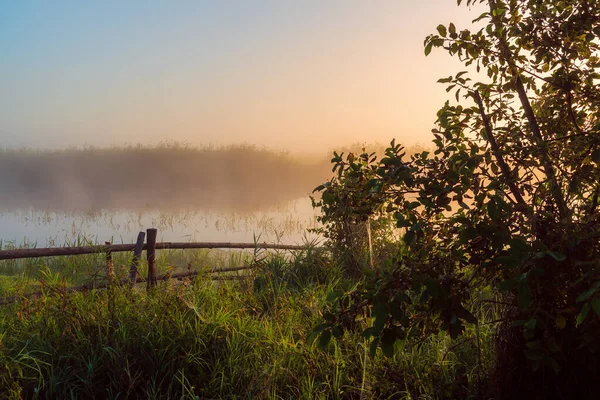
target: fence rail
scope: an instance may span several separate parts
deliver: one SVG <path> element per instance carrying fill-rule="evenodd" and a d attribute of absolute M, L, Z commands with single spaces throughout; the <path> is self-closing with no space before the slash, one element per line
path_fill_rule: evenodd
<path fill-rule="evenodd" d="M 112 244 L 110 245 L 104 245 L 73 247 L 39 248 L 24 249 L 4 250 L 0 250 L 0 260 L 62 256 L 68 256 L 90 254 L 112 252 L 112 253 L 133 251 L 137 244 Z M 306 246 L 262 243 L 244 243 L 222 242 L 159 242 L 155 244 L 155 250 L 170 249 L 252 249 L 256 248 L 267 249 L 294 250 L 301 250 L 306 249 Z M 148 250 L 148 245 L 144 244 L 141 250 Z"/>
<path fill-rule="evenodd" d="M 255 249 L 304 250 L 308 246 L 261 243 L 206 242 L 162 242 L 156 243 L 157 230 L 153 228 L 139 233 L 136 244 L 110 244 L 91 246 L 0 250 L 0 260 L 12 260 L 16 259 L 79 255 L 100 253 L 105 255 L 108 282 L 100 284 L 91 284 L 60 289 L 61 292 L 76 292 L 106 288 L 115 283 L 133 286 L 137 283 L 146 282 L 148 291 L 159 281 L 173 279 L 193 278 L 198 276 L 199 272 L 191 271 L 171 274 L 167 274 L 161 277 L 156 277 L 155 250 L 174 249 Z M 117 282 L 115 280 L 112 253 L 133 251 L 133 255 L 128 279 Z M 146 257 L 148 265 L 147 279 L 140 278 L 137 270 L 141 259 L 143 250 L 146 250 Z M 12 303 L 21 298 L 34 298 L 42 296 L 43 292 L 36 292 L 25 295 L 8 297 L 0 300 L 0 305 Z M 204 271 L 210 273 L 216 273 L 245 270 L 253 268 L 253 266 L 239 266 Z M 235 279 L 235 276 L 227 276 L 219 277 L 213 275 L 210 279 L 217 280 Z M 147 243 L 143 244 L 146 237 Z"/>

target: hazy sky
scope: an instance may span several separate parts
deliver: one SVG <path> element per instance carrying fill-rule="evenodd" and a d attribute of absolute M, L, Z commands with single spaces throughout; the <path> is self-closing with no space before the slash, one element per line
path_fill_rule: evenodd
<path fill-rule="evenodd" d="M 425 58 L 422 40 L 441 23 L 455 22 L 460 30 L 479 14 L 456 6 L 456 0 L 315 0 L 113 1 L 24 1 L 0 0 L 0 146 L 55 147 L 179 141 L 202 144 L 254 143 L 280 149 L 316 151 L 352 142 L 387 142 L 394 137 L 405 143 L 429 142 L 435 114 L 448 95 L 436 79 L 460 71 L 460 64 L 439 50 Z"/>

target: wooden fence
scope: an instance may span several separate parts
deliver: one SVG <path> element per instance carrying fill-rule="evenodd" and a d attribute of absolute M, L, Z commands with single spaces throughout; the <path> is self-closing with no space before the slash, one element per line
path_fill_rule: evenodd
<path fill-rule="evenodd" d="M 106 257 L 106 268 L 108 283 L 93 285 L 85 285 L 61 289 L 65 292 L 77 292 L 105 288 L 116 283 L 122 285 L 133 285 L 146 281 L 148 291 L 157 284 L 157 281 L 169 279 L 183 279 L 198 276 L 196 271 L 168 274 L 161 277 L 156 276 L 156 250 L 169 249 L 258 249 L 303 250 L 307 246 L 260 243 L 204 242 L 156 242 L 157 234 L 157 229 L 152 228 L 139 233 L 135 244 L 112 244 L 108 242 L 104 245 L 71 247 L 0 250 L 0 260 L 63 256 L 104 253 Z M 116 282 L 112 254 L 118 252 L 133 252 L 128 279 Z M 146 250 L 146 256 L 148 267 L 147 279 L 138 278 L 138 268 L 142 255 L 143 250 Z M 12 303 L 22 297 L 33 298 L 43 296 L 41 291 L 22 296 L 13 296 L 0 300 L 0 305 Z M 212 273 L 219 273 L 252 269 L 254 266 L 239 266 L 235 267 L 213 269 L 206 272 Z M 224 280 L 236 278 L 229 276 L 212 276 L 212 280 Z"/>

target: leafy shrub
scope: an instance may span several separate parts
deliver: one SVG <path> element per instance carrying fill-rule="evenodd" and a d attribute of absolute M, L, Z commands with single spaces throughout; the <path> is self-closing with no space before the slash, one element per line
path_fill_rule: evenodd
<path fill-rule="evenodd" d="M 374 217 L 383 208 L 392 215 L 398 228 L 404 229 L 402 241 L 408 250 L 399 253 L 393 270 L 362 282 L 354 292 L 331 295 L 336 308 L 315 331 L 323 337 L 340 337 L 358 318 L 371 317 L 372 325 L 362 333 L 371 339 L 372 353 L 381 345 L 385 354 L 394 355 L 394 343 L 410 334 L 427 337 L 446 330 L 455 339 L 479 319 L 469 310 L 474 288 L 492 287 L 505 305 L 503 323 L 499 326 L 495 381 L 501 397 L 590 398 L 600 389 L 595 373 L 600 339 L 600 214 L 597 207 L 600 194 L 600 110 L 599 69 L 600 3 L 574 1 L 516 1 L 488 0 L 489 10 L 476 19 L 486 25 L 478 31 L 458 30 L 454 24 L 442 25 L 425 40 L 425 54 L 439 46 L 478 71 L 488 72 L 489 82 L 472 81 L 467 70 L 441 80 L 460 102 L 460 94 L 469 101 L 454 106 L 447 102 L 437 115 L 437 127 L 433 130 L 435 150 L 405 158 L 402 147 L 392 142 L 381 160 L 364 156 L 359 163 L 337 156 L 332 160 L 339 179 L 318 187 L 324 199 L 315 205 L 323 209 L 326 234 L 344 251 L 353 244 L 344 239 L 344 225 Z M 345 199 L 352 199 L 350 213 Z"/>

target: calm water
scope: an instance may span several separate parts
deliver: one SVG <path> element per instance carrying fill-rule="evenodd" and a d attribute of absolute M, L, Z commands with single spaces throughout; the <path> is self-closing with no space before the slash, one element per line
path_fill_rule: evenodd
<path fill-rule="evenodd" d="M 0 237 L 4 246 L 8 244 L 17 246 L 34 244 L 38 247 L 62 246 L 72 244 L 78 239 L 84 238 L 95 243 L 110 241 L 114 243 L 134 243 L 139 231 L 149 228 L 158 228 L 158 241 L 216 241 L 253 242 L 255 235 L 261 241 L 291 244 L 302 243 L 304 238 L 315 238 L 314 234 L 307 233 L 306 229 L 316 227 L 316 214 L 311 205 L 310 198 L 304 197 L 283 205 L 253 212 L 190 210 L 171 211 L 167 212 L 158 210 L 127 210 L 109 211 L 103 210 L 84 212 L 62 211 L 47 211 L 36 209 L 15 209 L 0 211 Z"/>

